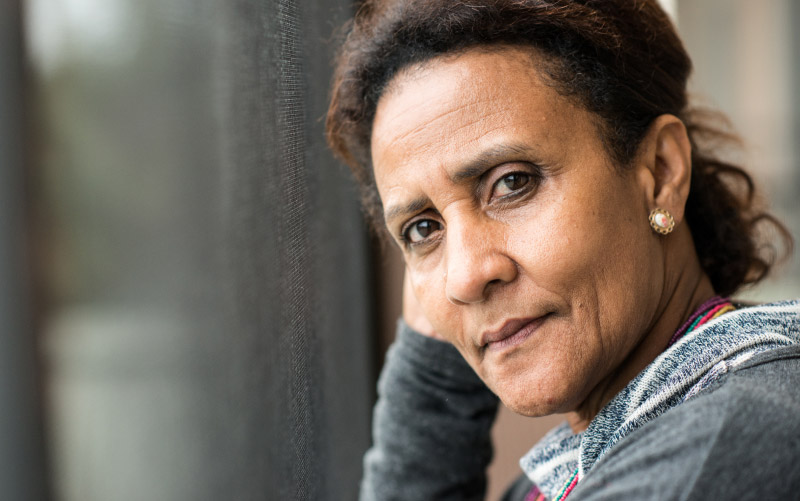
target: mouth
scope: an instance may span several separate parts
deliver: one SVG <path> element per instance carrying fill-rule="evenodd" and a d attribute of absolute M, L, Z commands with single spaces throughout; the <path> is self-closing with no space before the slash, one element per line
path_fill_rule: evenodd
<path fill-rule="evenodd" d="M 543 322 L 548 315 L 544 315 L 539 317 L 515 319 L 507 320 L 498 330 L 484 332 L 481 336 L 480 341 L 482 350 L 496 351 L 515 346 L 523 342 L 533 334 Z"/>

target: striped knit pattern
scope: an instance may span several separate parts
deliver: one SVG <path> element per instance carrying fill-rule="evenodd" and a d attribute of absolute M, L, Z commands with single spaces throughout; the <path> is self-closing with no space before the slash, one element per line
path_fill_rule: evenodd
<path fill-rule="evenodd" d="M 578 483 L 578 469 L 576 469 L 567 483 L 559 494 L 554 499 L 554 501 L 564 501 Z"/>

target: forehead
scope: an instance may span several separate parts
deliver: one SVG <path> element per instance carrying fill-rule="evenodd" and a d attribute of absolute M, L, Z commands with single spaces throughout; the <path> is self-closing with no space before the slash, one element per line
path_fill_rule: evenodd
<path fill-rule="evenodd" d="M 466 137 L 471 132 L 487 134 L 486 128 L 511 118 L 521 105 L 526 105 L 526 111 L 536 111 L 538 116 L 528 116 L 532 120 L 546 118 L 547 110 L 540 107 L 549 101 L 534 102 L 539 94 L 558 94 L 542 83 L 535 65 L 538 58 L 532 51 L 509 47 L 489 49 L 474 49 L 455 55 L 446 55 L 404 70 L 394 77 L 377 105 L 371 141 L 374 150 L 399 142 L 427 142 L 431 130 L 441 127 L 450 127 L 461 121 L 459 130 L 449 130 L 448 136 Z"/>
<path fill-rule="evenodd" d="M 473 49 L 457 55 L 434 59 L 420 66 L 404 70 L 395 77 L 378 103 L 371 138 L 373 164 L 379 191 L 386 208 L 394 197 L 409 197 L 413 179 L 431 182 L 436 175 L 452 178 L 455 172 L 487 152 L 501 150 L 512 144 L 512 149 L 539 150 L 543 155 L 564 154 L 575 145 L 577 137 L 584 133 L 596 137 L 590 114 L 545 83 L 538 70 L 540 57 L 530 49 L 507 47 L 488 50 Z"/>

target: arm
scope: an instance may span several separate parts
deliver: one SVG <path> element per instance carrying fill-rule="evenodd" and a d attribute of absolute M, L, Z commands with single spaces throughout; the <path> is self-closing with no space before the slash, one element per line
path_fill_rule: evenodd
<path fill-rule="evenodd" d="M 365 471 L 361 487 L 361 500 L 463 500 L 483 499 L 486 484 L 485 471 L 492 455 L 490 430 L 497 408 L 497 399 L 484 385 L 451 344 L 415 332 L 400 320 L 396 342 L 390 348 L 378 385 L 379 399 L 374 410 L 373 433 L 374 444 L 364 458 Z"/>

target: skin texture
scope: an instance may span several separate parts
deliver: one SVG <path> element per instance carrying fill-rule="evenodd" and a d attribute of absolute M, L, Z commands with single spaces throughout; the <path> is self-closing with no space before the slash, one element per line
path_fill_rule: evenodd
<path fill-rule="evenodd" d="M 539 56 L 526 48 L 496 47 L 440 57 L 397 74 L 379 101 L 372 134 L 372 160 L 389 230 L 402 248 L 406 264 L 405 319 L 413 328 L 452 343 L 489 387 L 512 411 L 531 416 L 567 412 L 574 430 L 584 429 L 599 410 L 665 348 L 672 334 L 696 307 L 715 293 L 700 266 L 682 213 L 690 187 L 690 147 L 684 126 L 677 118 L 665 114 L 654 121 L 632 166 L 623 169 L 612 164 L 598 133 L 597 118 L 544 83 L 536 69 Z M 675 230 L 665 238 L 652 232 L 647 217 L 653 207 L 667 208 L 675 218 Z M 486 344 L 486 335 L 523 318 L 534 327 L 505 341 Z"/>

